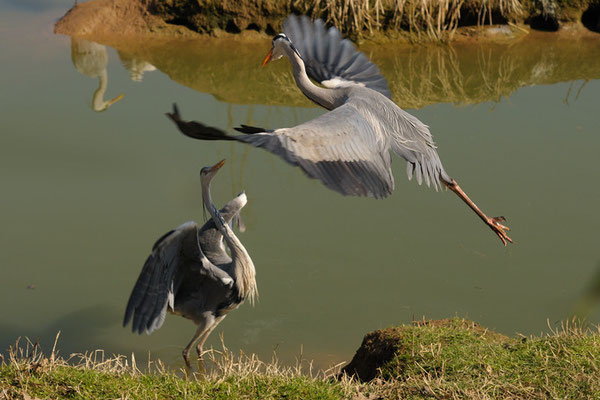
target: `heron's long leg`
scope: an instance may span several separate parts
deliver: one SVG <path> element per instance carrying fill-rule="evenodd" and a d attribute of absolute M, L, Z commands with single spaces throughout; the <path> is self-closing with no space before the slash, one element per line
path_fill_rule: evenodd
<path fill-rule="evenodd" d="M 512 239 L 504 232 L 511 230 L 506 226 L 501 224 L 500 222 L 504 222 L 505 218 L 501 216 L 499 217 L 489 217 L 478 208 L 475 204 L 459 186 L 453 178 L 450 183 L 442 179 L 440 179 L 445 185 L 462 199 L 500 238 L 506 247 L 507 242 L 513 243 Z"/>
<path fill-rule="evenodd" d="M 205 332 L 200 339 L 196 347 L 196 349 L 199 359 L 202 359 L 203 346 L 208 337 L 216 327 L 225 317 L 225 315 L 222 316 L 217 318 L 216 318 L 214 322 Z"/>
<path fill-rule="evenodd" d="M 182 353 L 185 362 L 188 369 L 191 369 L 191 365 L 189 359 L 189 352 L 194 343 L 207 331 L 206 323 L 197 328 L 196 332 L 193 337 L 189 343 L 184 349 Z"/>

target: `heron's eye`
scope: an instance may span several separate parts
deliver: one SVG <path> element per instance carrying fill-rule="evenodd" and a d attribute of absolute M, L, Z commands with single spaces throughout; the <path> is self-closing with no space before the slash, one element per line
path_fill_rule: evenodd
<path fill-rule="evenodd" d="M 275 42 L 280 39 L 284 39 L 289 41 L 289 40 L 285 34 L 279 34 L 275 36 L 272 41 L 273 45 L 274 45 Z"/>

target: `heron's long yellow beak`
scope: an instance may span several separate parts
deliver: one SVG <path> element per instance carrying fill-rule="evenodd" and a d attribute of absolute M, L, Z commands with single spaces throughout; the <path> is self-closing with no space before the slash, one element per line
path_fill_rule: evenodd
<path fill-rule="evenodd" d="M 270 50 L 265 58 L 262 63 L 262 67 L 264 67 L 271 59 L 273 51 L 272 47 L 271 50 Z"/>
<path fill-rule="evenodd" d="M 107 101 L 107 107 L 110 106 L 115 103 L 122 99 L 124 96 L 124 94 L 121 94 L 115 98 L 111 100 Z"/>
<path fill-rule="evenodd" d="M 210 172 L 213 173 L 219 170 L 225 163 L 225 159 L 222 160 L 218 162 L 218 163 L 211 167 Z"/>

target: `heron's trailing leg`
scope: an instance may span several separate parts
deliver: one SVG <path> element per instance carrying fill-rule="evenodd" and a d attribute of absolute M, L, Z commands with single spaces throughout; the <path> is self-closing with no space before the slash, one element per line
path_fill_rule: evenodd
<path fill-rule="evenodd" d="M 508 242 L 513 243 L 512 239 L 504 232 L 511 230 L 507 226 L 500 224 L 506 220 L 504 217 L 489 217 L 478 208 L 475 204 L 459 186 L 453 178 L 449 183 L 443 179 L 439 179 L 442 183 L 461 198 L 500 238 L 505 246 L 506 246 Z"/>

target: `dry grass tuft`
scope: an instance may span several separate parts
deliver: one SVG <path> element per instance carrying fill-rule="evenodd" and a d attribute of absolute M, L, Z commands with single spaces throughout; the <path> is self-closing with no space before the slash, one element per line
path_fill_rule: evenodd
<path fill-rule="evenodd" d="M 268 362 L 261 361 L 255 354 L 247 355 L 242 351 L 238 354 L 232 353 L 225 345 L 221 335 L 221 349 L 210 349 L 205 351 L 203 356 L 210 367 L 208 371 L 204 371 L 203 379 L 213 380 L 217 382 L 226 380 L 233 377 L 240 378 L 246 378 L 257 375 L 288 378 L 305 377 L 314 380 L 328 380 L 336 377 L 339 373 L 343 363 L 337 364 L 325 370 L 315 370 L 313 367 L 313 362 L 304 358 L 301 351 L 300 355 L 296 357 L 295 365 L 291 366 L 285 366 L 280 363 L 276 351 Z"/>
<path fill-rule="evenodd" d="M 185 370 L 175 371 L 167 368 L 160 360 L 150 361 L 142 369 L 137 365 L 134 353 L 129 357 L 118 355 L 107 356 L 102 350 L 73 354 L 66 358 L 60 357 L 55 350 L 60 333 L 56 337 L 54 348 L 48 357 L 41 352 L 39 344 L 20 337 L 15 344 L 9 348 L 6 359 L 0 357 L 0 399 L 59 398 L 69 397 L 80 398 L 141 398 L 182 398 L 205 399 L 252 398 L 279 398 L 280 394 L 289 399 L 317 398 L 334 399 L 352 397 L 353 386 L 347 384 L 334 382 L 333 378 L 338 375 L 341 365 L 334 366 L 327 370 L 315 371 L 311 362 L 299 355 L 294 366 L 284 366 L 280 364 L 275 353 L 269 362 L 260 361 L 256 355 L 234 354 L 221 342 L 222 348 L 207 350 L 204 355 L 205 361 L 193 375 L 188 375 Z"/>
<path fill-rule="evenodd" d="M 509 21 L 516 20 L 524 14 L 524 7 L 520 0 L 372 0 L 368 1 L 352 0 L 314 0 L 308 2 L 304 0 L 296 0 L 291 3 L 293 8 L 310 15 L 314 18 L 324 18 L 326 22 L 337 27 L 345 34 L 357 39 L 367 33 L 372 36 L 374 31 L 405 31 L 416 40 L 447 41 L 452 38 L 461 20 L 461 11 L 467 6 L 472 9 L 476 9 L 477 25 L 493 24 L 492 14 L 497 14 Z"/>

